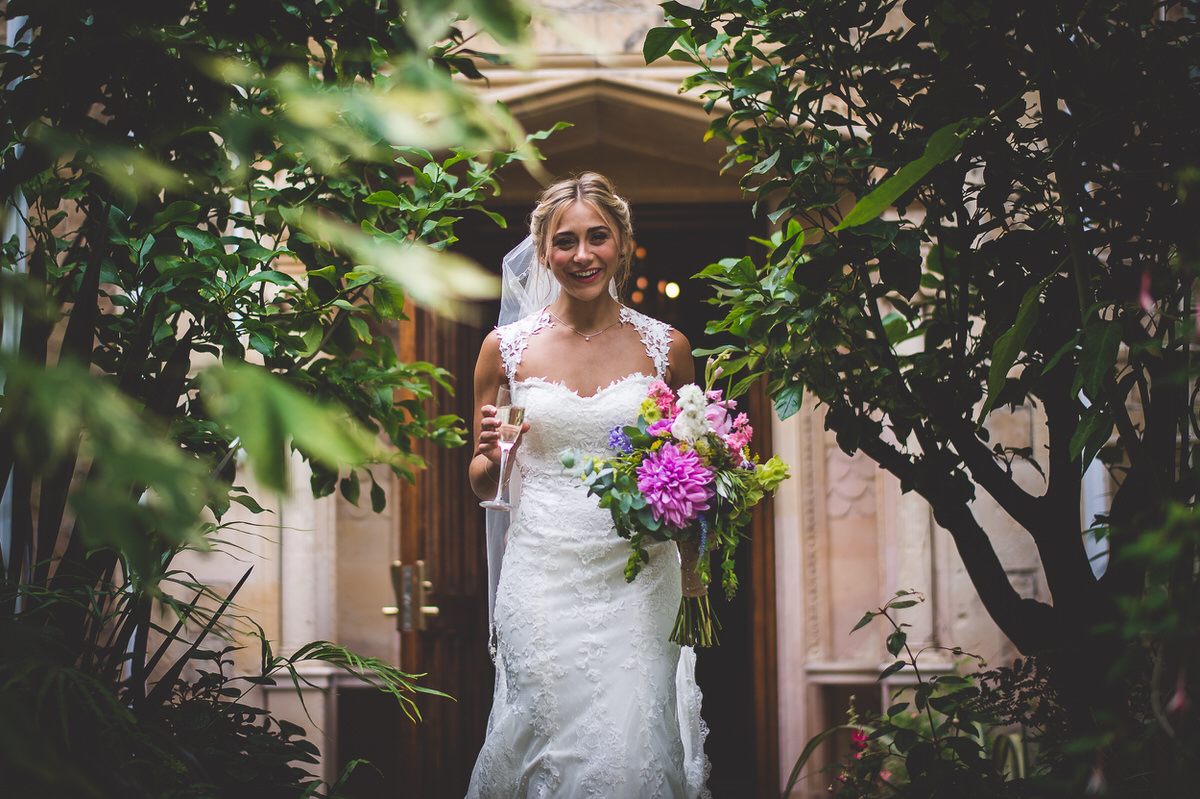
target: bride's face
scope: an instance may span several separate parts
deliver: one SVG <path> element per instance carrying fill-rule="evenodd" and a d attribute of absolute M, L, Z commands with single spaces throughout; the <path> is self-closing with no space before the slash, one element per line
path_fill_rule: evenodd
<path fill-rule="evenodd" d="M 620 267 L 621 247 L 616 227 L 606 216 L 585 202 L 575 201 L 563 211 L 550 233 L 548 251 L 549 267 L 565 292 L 578 299 L 588 301 L 607 294 L 609 282 L 615 277 Z"/>

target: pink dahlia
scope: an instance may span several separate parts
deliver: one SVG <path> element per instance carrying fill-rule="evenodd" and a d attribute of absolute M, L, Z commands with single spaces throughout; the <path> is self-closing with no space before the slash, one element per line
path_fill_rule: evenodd
<path fill-rule="evenodd" d="M 646 498 L 656 519 L 664 521 L 670 528 L 683 529 L 696 519 L 701 512 L 710 509 L 707 503 L 714 493 L 711 488 L 712 474 L 703 464 L 694 450 L 682 451 L 673 444 L 667 443 L 658 449 L 647 454 L 638 468 L 638 488 Z"/>

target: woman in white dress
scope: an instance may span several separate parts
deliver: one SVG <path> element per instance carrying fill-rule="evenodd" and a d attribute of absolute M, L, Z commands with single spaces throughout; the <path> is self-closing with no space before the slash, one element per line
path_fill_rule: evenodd
<path fill-rule="evenodd" d="M 474 377 L 476 453 L 470 463 L 470 482 L 477 496 L 490 499 L 496 492 L 500 461 L 494 402 L 498 388 L 506 383 L 525 412 L 526 427 L 514 454 L 521 487 L 518 507 L 512 514 L 494 598 L 493 627 L 497 681 L 486 737 L 471 779 L 468 797 L 516 799 L 525 797 L 686 798 L 708 796 L 699 691 L 694 680 L 694 653 L 668 641 L 681 596 L 679 557 L 672 542 L 651 545 L 650 561 L 631 584 L 623 578 L 630 545 L 616 534 L 609 514 L 561 462 L 562 451 L 604 455 L 613 426 L 633 424 L 651 382 L 662 379 L 674 389 L 694 379 L 690 345 L 680 332 L 620 304 L 615 291 L 628 270 L 633 246 L 629 207 L 602 175 L 585 173 L 547 188 L 532 214 L 529 273 L 505 278 L 527 296 L 528 315 L 494 330 L 482 345 Z"/>

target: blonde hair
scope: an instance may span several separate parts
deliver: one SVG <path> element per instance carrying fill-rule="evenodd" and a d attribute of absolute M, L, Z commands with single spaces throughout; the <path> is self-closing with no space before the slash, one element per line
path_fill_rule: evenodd
<path fill-rule="evenodd" d="M 584 202 L 600 214 L 615 223 L 619 254 L 618 274 L 615 279 L 619 290 L 629 274 L 633 252 L 633 236 L 631 211 L 627 200 L 617 194 L 611 181 L 604 176 L 593 172 L 583 172 L 573 177 L 556 182 L 545 189 L 537 201 L 530 218 L 530 232 L 536 247 L 538 262 L 544 264 L 547 260 L 547 241 L 562 214 L 573 202 Z"/>

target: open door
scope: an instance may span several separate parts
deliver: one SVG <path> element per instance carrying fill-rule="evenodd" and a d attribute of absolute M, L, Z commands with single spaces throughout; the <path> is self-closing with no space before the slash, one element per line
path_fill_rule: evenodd
<path fill-rule="evenodd" d="M 486 569 L 484 515 L 467 483 L 467 471 L 473 448 L 469 445 L 450 450 L 429 446 L 421 448 L 428 467 L 418 473 L 415 483 L 401 487 L 400 562 L 391 566 L 397 597 L 397 627 L 401 640 L 401 666 L 406 672 L 426 675 L 420 682 L 453 698 L 422 696 L 418 701 L 423 720 L 400 725 L 400 770 L 397 790 L 389 796 L 428 799 L 460 799 L 465 794 L 475 758 L 481 746 L 491 702 L 494 672 L 486 644 Z M 473 413 L 472 374 L 485 331 L 416 309 L 401 331 L 402 358 L 432 362 L 454 374 L 456 393 L 441 392 L 431 404 L 431 413 L 457 415 L 469 423 Z"/>

